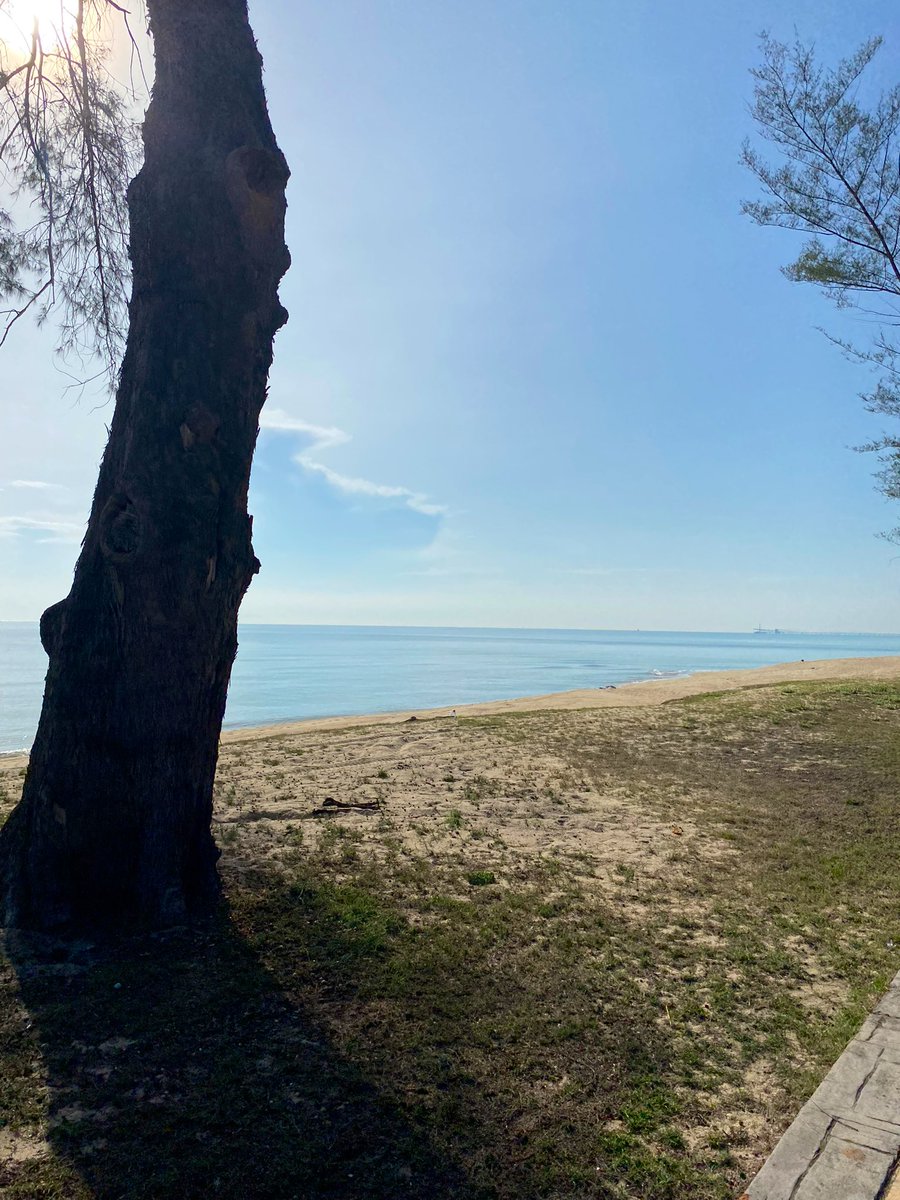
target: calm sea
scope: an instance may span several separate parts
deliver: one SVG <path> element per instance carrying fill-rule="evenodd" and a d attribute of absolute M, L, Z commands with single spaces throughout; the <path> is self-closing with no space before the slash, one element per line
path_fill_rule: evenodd
<path fill-rule="evenodd" d="M 227 728 L 312 717 L 440 707 L 683 674 L 699 670 L 745 668 L 795 660 L 900 654 L 900 635 L 704 633 L 615 631 L 242 625 L 226 715 Z M 0 753 L 30 747 L 38 719 L 46 661 L 34 624 L 0 623 Z"/>

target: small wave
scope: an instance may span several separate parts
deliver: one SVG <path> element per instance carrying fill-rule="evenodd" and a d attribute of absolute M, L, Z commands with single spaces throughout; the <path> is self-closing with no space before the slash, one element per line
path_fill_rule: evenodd
<path fill-rule="evenodd" d="M 23 747 L 18 749 L 0 750 L 0 759 L 7 757 L 19 756 L 30 753 L 30 748 L 26 747 Z"/>

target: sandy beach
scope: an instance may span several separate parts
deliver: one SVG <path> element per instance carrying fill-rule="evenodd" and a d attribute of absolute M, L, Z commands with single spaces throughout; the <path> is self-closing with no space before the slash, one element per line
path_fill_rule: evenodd
<path fill-rule="evenodd" d="M 748 910 L 743 871 L 749 860 L 723 832 L 717 814 L 729 804 L 738 812 L 770 794 L 772 775 L 786 781 L 785 804 L 811 783 L 818 814 L 822 773 L 833 769 L 817 744 L 783 732 L 782 720 L 804 721 L 805 706 L 819 703 L 807 684 L 880 683 L 900 680 L 900 657 L 786 663 L 751 670 L 703 672 L 688 676 L 463 706 L 424 711 L 326 719 L 230 732 L 223 739 L 217 778 L 215 829 L 226 873 L 266 868 L 280 873 L 285 855 L 336 857 L 337 879 L 380 869 L 388 880 L 405 864 L 424 873 L 419 885 L 465 903 L 468 877 L 494 880 L 503 893 L 515 894 L 548 863 L 645 937 L 654 922 L 678 939 L 675 928 L 686 921 L 694 970 L 702 979 L 710 949 L 723 943 L 714 894 L 722 889 L 742 921 Z M 742 1092 L 711 1095 L 709 1104 L 730 1131 L 735 1160 L 749 1173 L 771 1145 L 771 1133 L 787 1120 L 789 1104 L 771 1058 L 763 1055 L 745 1077 Z M 847 1002 L 848 983 L 804 942 L 795 993 L 808 1020 Z M 688 1144 L 704 1145 L 706 1116 L 685 1134 Z M 780 817 L 772 816 L 756 827 L 756 836 L 773 839 Z M 672 926 L 666 924 L 672 907 L 679 913 Z M 794 1067 L 808 1063 L 797 1050 Z"/>
<path fill-rule="evenodd" d="M 305 818 L 330 807 L 375 854 L 381 842 L 375 816 L 389 814 L 397 839 L 411 852 L 442 855 L 459 841 L 447 821 L 452 812 L 464 823 L 486 819 L 519 854 L 563 853 L 577 846 L 594 851 L 609 871 L 622 862 L 643 862 L 645 869 L 656 869 L 646 848 L 667 835 L 665 821 L 621 804 L 620 796 L 590 787 L 584 817 L 569 817 L 565 822 L 547 821 L 547 794 L 561 790 L 560 781 L 571 773 L 567 757 L 554 753 L 545 731 L 554 728 L 575 744 L 584 726 L 574 718 L 600 719 L 604 710 L 632 710 L 639 719 L 633 731 L 636 746 L 652 736 L 662 706 L 694 697 L 808 682 L 889 681 L 900 678 L 900 656 L 795 662 L 745 670 L 702 672 L 687 676 L 460 706 L 454 721 L 451 708 L 317 719 L 230 731 L 223 734 L 217 779 L 217 839 L 240 827 L 242 849 L 265 858 L 275 853 L 296 822 L 304 820 L 306 844 L 317 844 L 324 823 Z M 494 731 L 492 719 L 533 714 L 526 747 Z M 494 794 L 485 808 L 466 781 L 478 780 Z M 533 796 L 533 802 L 522 806 L 521 795 Z"/>
<path fill-rule="evenodd" d="M 222 735 L 223 746 L 306 732 L 398 724 L 411 721 L 429 721 L 449 717 L 454 710 L 461 717 L 475 717 L 534 711 L 615 708 L 633 708 L 657 705 L 709 692 L 727 691 L 797 681 L 831 681 L 852 679 L 891 680 L 900 677 L 900 655 L 795 662 L 742 670 L 706 671 L 678 677 L 635 682 L 613 687 L 574 690 L 442 708 L 326 717 L 225 730 Z M 0 757 L 0 774 L 19 770 L 27 764 L 27 754 L 11 754 Z"/>
<path fill-rule="evenodd" d="M 730 691 L 746 687 L 758 687 L 794 681 L 817 681 L 853 679 L 888 680 L 900 677 L 900 655 L 794 662 L 742 670 L 706 671 L 678 677 L 633 682 L 616 687 L 575 690 L 458 706 L 454 709 L 462 717 L 486 716 L 528 711 L 639 707 L 661 704 L 712 691 Z M 452 706 L 427 710 L 411 710 L 369 715 L 327 717 L 229 730 L 223 734 L 222 741 L 228 743 L 309 730 L 322 730 L 399 723 L 410 719 L 425 720 L 448 717 L 454 710 Z"/>
<path fill-rule="evenodd" d="M 257 1079 L 268 1123 L 274 1102 L 293 1140 L 322 1106 L 322 1063 L 302 1058 L 322 1029 L 330 1048 L 424 1125 L 474 1179 L 507 1178 L 498 1200 L 534 1194 L 532 1159 L 521 1151 L 536 1130 L 554 1132 L 541 1170 L 568 1171 L 567 1160 L 615 1176 L 626 1153 L 635 1171 L 666 1169 L 686 1196 L 738 1195 L 897 968 L 897 791 L 900 656 L 790 663 L 492 702 L 444 709 L 316 720 L 229 732 L 222 739 L 212 816 L 229 916 L 221 932 L 173 948 L 176 966 L 147 979 L 148 961 L 137 955 L 121 995 L 162 991 L 159 1008 L 138 1006 L 129 1025 L 108 982 L 124 979 L 120 962 L 84 994 L 85 1011 L 62 1028 L 50 1123 L 0 1141 L 0 1184 L 51 1151 L 56 1121 L 76 1117 L 113 1139 L 112 1111 L 131 1112 L 136 1094 L 151 1096 L 177 1113 L 235 1086 L 204 1083 L 232 1058 L 240 1029 L 240 1081 Z M 347 1138 L 395 1161 L 399 1135 L 366 1115 L 365 1136 Z M 110 1015 L 70 1074 L 72 1040 L 106 1004 Z M 26 758 L 0 761 L 2 807 L 15 803 Z M 208 1009 L 210 990 L 225 1015 L 197 1032 L 190 1020 Z M 11 981 L 5 1020 L 25 1021 Z M 332 1087 L 338 1112 L 344 1113 L 348 1085 L 340 1075 Z M 15 1069 L 28 1082 L 41 1076 L 27 1054 Z M 170 977 L 190 981 L 173 1013 Z M 207 1036 L 220 1023 L 227 1053 Z M 295 1108 L 309 1092 L 310 1111 L 300 1122 Z M 236 986 L 247 1011 L 234 1017 Z"/>
<path fill-rule="evenodd" d="M 796 662 L 746 670 L 701 672 L 689 676 L 460 706 L 454 721 L 451 708 L 326 718 L 228 731 L 223 736 L 216 782 L 215 833 L 228 858 L 228 839 L 239 836 L 241 857 L 271 862 L 302 822 L 304 845 L 314 849 L 330 823 L 316 818 L 336 815 L 368 854 L 382 855 L 384 820 L 390 821 L 393 840 L 407 852 L 436 860 L 458 851 L 460 839 L 453 822 L 490 829 L 517 856 L 593 854 L 599 878 L 614 887 L 616 870 L 625 862 L 653 876 L 663 867 L 653 848 L 670 837 L 664 817 L 623 802 L 619 791 L 580 780 L 572 801 L 580 811 L 558 820 L 547 797 L 572 791 L 572 751 L 608 726 L 603 713 L 627 722 L 634 748 L 651 745 L 666 707 L 694 697 L 752 689 L 760 696 L 793 683 L 900 680 L 900 656 Z M 728 850 L 687 819 L 681 822 L 686 840 L 698 854 L 716 857 Z M 510 716 L 529 722 L 518 739 L 494 723 Z M 571 748 L 560 754 L 561 741 Z"/>

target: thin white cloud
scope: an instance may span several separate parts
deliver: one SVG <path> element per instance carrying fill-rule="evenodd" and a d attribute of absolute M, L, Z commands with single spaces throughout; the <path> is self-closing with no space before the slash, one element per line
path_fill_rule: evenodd
<path fill-rule="evenodd" d="M 61 485 L 43 481 L 31 480 L 24 480 L 16 479 L 9 482 L 8 486 L 14 488 L 21 489 L 44 490 L 63 490 Z"/>
<path fill-rule="evenodd" d="M 44 542 L 79 542 L 84 534 L 84 525 L 69 521 L 18 516 L 0 516 L 0 537 L 16 537 L 23 533 L 34 532 L 44 532 L 52 536 L 38 540 Z"/>
<path fill-rule="evenodd" d="M 298 455 L 295 460 L 307 471 L 319 474 L 333 487 L 348 494 L 385 498 L 399 499 L 410 509 L 428 516 L 438 516 L 447 513 L 446 506 L 435 504 L 429 501 L 426 495 L 401 486 L 379 484 L 364 478 L 345 476 L 303 455 Z"/>
<path fill-rule="evenodd" d="M 380 484 L 364 478 L 343 475 L 310 456 L 351 441 L 350 435 L 336 427 L 324 427 L 294 416 L 282 409 L 263 409 L 260 420 L 260 428 L 277 433 L 299 434 L 311 438 L 311 443 L 302 454 L 296 455 L 294 459 L 304 470 L 321 476 L 329 485 L 346 494 L 401 501 L 407 508 L 424 515 L 434 517 L 446 514 L 447 507 L 430 501 L 427 495 L 402 486 Z"/>
<path fill-rule="evenodd" d="M 403 577 L 432 578 L 466 578 L 473 577 L 494 579 L 502 577 L 504 573 L 501 569 L 485 569 L 473 567 L 431 567 L 426 569 L 412 570 L 402 572 Z"/>
<path fill-rule="evenodd" d="M 260 418 L 260 427 L 269 431 L 305 434 L 313 440 L 308 450 L 316 452 L 351 441 L 350 435 L 336 427 L 323 427 L 295 417 L 281 409 L 268 409 L 264 408 Z"/>
<path fill-rule="evenodd" d="M 651 575 L 681 573 L 683 569 L 673 567 L 639 566 L 627 567 L 616 567 L 561 568 L 557 568 L 561 573 L 569 575 L 602 577 L 626 575 Z"/>

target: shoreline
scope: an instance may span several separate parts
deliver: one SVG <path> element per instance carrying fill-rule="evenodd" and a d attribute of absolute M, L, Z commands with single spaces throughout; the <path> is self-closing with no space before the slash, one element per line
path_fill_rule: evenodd
<path fill-rule="evenodd" d="M 775 664 L 763 667 L 699 671 L 677 676 L 640 680 L 618 685 L 558 692 L 426 709 L 399 710 L 381 713 L 305 718 L 223 730 L 221 743 L 243 742 L 303 732 L 391 724 L 449 718 L 455 710 L 459 717 L 474 717 L 543 710 L 564 710 L 650 706 L 709 692 L 738 690 L 744 687 L 774 685 L 780 683 L 861 679 L 888 681 L 900 678 L 900 654 L 875 657 L 814 660 Z"/>
<path fill-rule="evenodd" d="M 652 706 L 705 693 L 795 682 L 856 680 L 900 680 L 900 655 L 885 656 L 798 661 L 751 668 L 708 670 L 670 677 L 635 681 L 619 685 L 566 691 L 436 708 L 287 720 L 223 730 L 220 741 L 223 745 L 260 740 L 308 732 L 397 724 L 411 721 L 430 721 L 449 718 L 454 711 L 461 717 L 476 717 L 545 710 L 571 710 Z M 13 751 L 0 753 L 0 771 L 19 770 L 27 765 L 30 753 Z"/>

